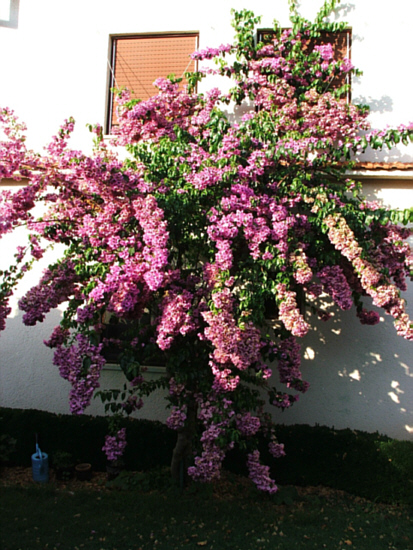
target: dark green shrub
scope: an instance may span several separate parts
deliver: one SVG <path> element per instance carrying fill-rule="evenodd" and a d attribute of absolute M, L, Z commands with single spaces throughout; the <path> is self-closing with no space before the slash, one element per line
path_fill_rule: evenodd
<path fill-rule="evenodd" d="M 393 440 L 386 436 L 348 429 L 338 430 L 322 426 L 294 425 L 290 426 L 278 425 L 277 432 L 278 441 L 285 443 L 286 456 L 275 460 L 268 452 L 266 442 L 262 441 L 260 448 L 263 463 L 270 464 L 273 477 L 279 485 L 325 486 L 346 491 L 368 499 L 386 502 L 403 502 L 413 504 L 413 442 Z M 246 475 L 245 462 L 245 454 L 234 449 L 226 461 L 226 467 L 234 472 Z"/>
<path fill-rule="evenodd" d="M 9 463 L 10 460 L 15 451 L 17 441 L 7 433 L 0 433 L 0 466 Z"/>
<path fill-rule="evenodd" d="M 260 449 L 263 461 L 271 465 L 272 475 L 279 485 L 324 486 L 340 489 L 376 501 L 413 504 L 413 442 L 395 440 L 377 433 L 372 434 L 350 429 L 338 430 L 321 426 L 295 425 L 291 426 L 279 425 L 277 431 L 278 440 L 284 443 L 287 456 L 276 460 L 268 454 L 266 442 L 262 441 Z M 60 415 L 34 410 L 0 409 L 0 433 L 16 440 L 15 451 L 11 458 L 13 465 L 30 466 L 37 434 L 41 449 L 49 454 L 52 465 L 55 453 L 63 451 L 71 453 L 76 462 L 91 462 L 95 471 L 105 471 L 107 459 L 101 449 L 107 432 L 107 420 L 101 417 Z M 123 422 L 127 429 L 128 441 L 124 457 L 126 470 L 163 472 L 162 468 L 169 465 L 175 443 L 176 434 L 160 422 L 130 419 Z M 238 474 L 248 475 L 245 465 L 245 451 L 234 449 L 228 456 L 224 464 L 227 469 Z M 144 476 L 145 481 L 154 477 Z"/>
<path fill-rule="evenodd" d="M 21 466 L 31 466 L 31 456 L 35 451 L 36 434 L 38 439 L 41 450 L 48 453 L 52 462 L 54 453 L 64 451 L 70 453 L 76 462 L 88 462 L 92 464 L 95 471 L 104 471 L 106 467 L 106 457 L 102 450 L 107 429 L 107 420 L 102 417 L 60 415 L 38 410 L 1 409 L 0 433 L 7 433 L 16 439 L 16 447 L 13 464 Z M 159 422 L 129 419 L 123 421 L 122 426 L 127 426 L 128 444 L 125 454 L 126 469 L 139 470 L 148 470 L 154 467 L 169 464 L 175 442 L 176 435 L 164 425 Z"/>
<path fill-rule="evenodd" d="M 408 441 L 388 440 L 390 441 L 379 441 L 379 447 L 381 452 L 388 461 L 391 462 L 391 466 L 400 471 L 407 483 L 408 481 L 413 484 L 413 443 Z M 413 492 L 413 485 L 412 490 Z"/>

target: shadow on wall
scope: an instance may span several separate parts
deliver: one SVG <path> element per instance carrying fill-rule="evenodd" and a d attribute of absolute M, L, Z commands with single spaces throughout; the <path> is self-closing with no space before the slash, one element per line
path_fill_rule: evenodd
<path fill-rule="evenodd" d="M 395 146 L 390 150 L 385 146 L 380 150 L 369 149 L 366 153 L 360 154 L 356 159 L 361 162 L 367 161 L 370 162 L 412 162 L 412 147 L 409 143 L 406 147 L 406 145 Z M 382 96 L 381 98 L 377 98 L 361 96 L 353 97 L 353 103 L 363 105 L 369 105 L 370 109 L 370 113 L 380 113 L 380 114 L 393 112 L 393 101 L 391 97 L 387 96 Z M 361 78 L 355 77 L 353 83 L 359 82 Z"/>
<path fill-rule="evenodd" d="M 358 96 L 353 99 L 354 104 L 369 105 L 370 112 L 376 112 L 380 113 L 391 112 L 393 111 L 393 101 L 391 97 L 387 96 L 383 96 L 379 99 L 370 97 Z M 354 81 L 358 81 L 361 79 L 355 76 Z"/>
<path fill-rule="evenodd" d="M 312 322 L 313 327 L 310 333 L 302 341 L 302 366 L 303 378 L 310 383 L 310 388 L 306 394 L 302 395 L 297 403 L 283 414 L 276 413 L 275 417 L 278 422 L 288 424 L 300 423 L 325 425 L 339 429 L 350 428 L 371 432 L 378 432 L 397 439 L 413 439 L 413 369 L 411 363 L 411 344 L 396 334 L 391 318 L 383 314 L 380 324 L 372 327 L 359 324 L 354 308 L 347 312 L 334 312 L 334 316 L 327 322 L 319 320 Z"/>
<path fill-rule="evenodd" d="M 391 318 L 384 316 L 381 323 L 375 327 L 361 325 L 356 317 L 354 308 L 347 312 L 337 312 L 334 308 L 334 315 L 327 323 L 315 318 L 311 320 L 313 328 L 301 343 L 303 355 L 302 364 L 303 378 L 311 383 L 309 391 L 290 409 L 283 414 L 270 407 L 278 423 L 293 424 L 325 425 L 339 429 L 349 428 L 372 432 L 376 431 L 397 439 L 413 439 L 413 372 L 411 343 L 396 335 Z M 53 365 L 53 351 L 42 344 L 60 320 L 60 311 L 51 311 L 44 322 L 33 327 L 23 326 L 21 312 L 7 321 L 7 329 L 0 336 L 0 405 L 13 408 L 33 408 L 59 413 L 69 413 L 68 398 L 70 384 L 61 378 L 57 367 Z M 165 403 L 161 392 L 146 402 L 138 417 L 165 420 Z M 120 372 L 103 371 L 102 386 L 106 388 L 118 386 Z M 87 414 L 103 414 L 101 400 L 93 400 L 91 408 L 87 410 Z M 282 387 L 274 381 L 277 389 Z"/>
<path fill-rule="evenodd" d="M 345 20 L 346 16 L 350 13 L 355 10 L 354 2 L 345 2 L 347 3 L 339 4 L 337 7 L 334 11 L 335 16 L 336 15 L 335 19 L 336 21 L 340 21 Z"/>
<path fill-rule="evenodd" d="M 364 154 L 360 154 L 357 158 L 357 162 L 384 162 L 393 163 L 391 162 L 412 163 L 412 153 L 413 149 L 412 144 L 406 146 L 402 145 L 401 148 L 394 148 L 390 150 L 385 147 L 381 150 L 370 150 Z M 402 153 L 403 149 L 407 152 Z"/>
<path fill-rule="evenodd" d="M 19 9 L 19 4 L 20 0 L 0 0 L 0 27 L 5 27 L 14 29 L 18 29 Z"/>

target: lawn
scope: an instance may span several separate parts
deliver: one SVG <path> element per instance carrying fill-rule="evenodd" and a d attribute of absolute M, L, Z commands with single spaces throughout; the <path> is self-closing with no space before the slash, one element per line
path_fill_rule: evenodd
<path fill-rule="evenodd" d="M 202 548 L 220 550 L 255 550 L 304 548 L 413 550 L 413 533 L 411 510 L 408 506 L 387 505 L 376 503 L 332 489 L 288 486 L 282 487 L 274 498 L 259 494 L 247 479 L 227 473 L 223 480 L 212 487 L 194 485 L 183 491 L 171 486 L 165 470 L 158 473 L 138 474 L 128 473 L 107 487 L 104 474 L 96 474 L 92 483 L 69 482 L 63 483 L 52 480 L 47 484 L 37 485 L 27 480 L 19 483 L 6 480 L 3 473 L 0 488 L 0 546 L 2 550 L 56 549 L 61 550 L 94 549 L 98 550 L 161 549 L 165 550 Z"/>

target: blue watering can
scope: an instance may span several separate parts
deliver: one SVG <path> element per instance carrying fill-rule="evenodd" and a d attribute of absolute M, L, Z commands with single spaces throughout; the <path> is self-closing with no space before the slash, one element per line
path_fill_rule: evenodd
<path fill-rule="evenodd" d="M 41 451 L 37 443 L 36 444 L 36 453 L 32 454 L 31 458 L 32 460 L 32 472 L 34 481 L 44 483 L 49 481 L 49 472 L 48 455 Z"/>

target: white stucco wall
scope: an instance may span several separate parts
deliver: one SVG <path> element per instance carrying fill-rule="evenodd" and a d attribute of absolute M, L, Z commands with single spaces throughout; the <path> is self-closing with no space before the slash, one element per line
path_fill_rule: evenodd
<path fill-rule="evenodd" d="M 304 379 L 310 382 L 310 388 L 291 409 L 277 415 L 279 422 L 287 424 L 302 423 L 326 425 L 340 429 L 349 427 L 371 432 L 376 431 L 401 439 L 413 439 L 413 364 L 412 343 L 397 336 L 391 318 L 365 300 L 367 309 L 373 309 L 381 314 L 381 323 L 375 326 L 361 325 L 355 315 L 354 309 L 345 312 L 332 309 L 333 317 L 327 323 L 317 319 L 312 324 L 312 329 L 302 341 L 303 352 L 302 369 Z M 366 179 L 362 189 L 371 201 L 376 199 L 393 208 L 405 208 L 412 205 L 413 181 L 401 180 L 381 181 Z M 402 294 L 407 301 L 407 312 L 413 317 L 413 283 L 409 283 L 407 292 Z"/>
<path fill-rule="evenodd" d="M 109 35 L 126 33 L 180 31 L 200 31 L 200 48 L 231 42 L 232 35 L 230 8 L 247 8 L 263 16 L 261 27 L 270 27 L 274 18 L 288 27 L 288 0 L 273 2 L 262 0 L 211 0 L 201 8 L 188 0 L 141 2 L 134 0 L 73 0 L 67 2 L 52 0 L 0 0 L 0 51 L 4 52 L 0 62 L 0 106 L 10 106 L 29 126 L 28 145 L 40 151 L 66 117 L 74 116 L 77 124 L 72 143 L 73 147 L 89 150 L 91 141 L 86 122 L 104 124 L 107 94 Z M 365 327 L 356 322 L 353 312 L 343 312 L 327 324 L 319 322 L 304 341 L 303 375 L 311 384 L 311 388 L 291 410 L 279 415 L 280 423 L 319 423 L 341 428 L 348 427 L 381 432 L 399 438 L 413 438 L 413 374 L 411 345 L 397 336 L 387 316 L 378 327 Z M 352 86 L 353 100 L 369 103 L 372 107 L 371 121 L 375 128 L 413 121 L 413 110 L 406 61 L 410 50 L 413 7 L 411 0 L 393 0 L 389 18 L 389 1 L 343 0 L 342 18 L 348 21 L 353 33 L 352 59 L 355 65 L 364 70 L 364 77 L 356 79 Z M 16 302 L 6 330 L 0 337 L 0 406 L 36 408 L 58 412 L 69 412 L 68 401 L 69 384 L 61 379 L 52 363 L 52 351 L 41 344 L 59 320 L 59 312 L 52 312 L 41 326 L 24 327 Z M 387 181 L 378 178 L 365 183 L 365 192 L 392 206 L 409 207 L 413 205 L 413 179 Z M 370 160 L 390 160 L 413 161 L 413 146 L 369 156 Z M 154 398 L 139 414 L 143 417 L 165 419 L 162 400 Z M 312 17 L 322 0 L 301 0 L 302 14 Z M 14 237 L 0 242 L 0 264 L 7 265 L 8 246 L 15 243 Z M 117 381 L 118 373 L 106 370 L 102 382 L 107 388 Z M 94 402 L 89 411 L 95 415 L 103 411 L 98 402 Z M 407 296 L 411 317 L 413 300 L 411 284 Z M 30 280 L 22 284 L 21 293 L 28 288 Z M 220 83 L 210 80 L 204 87 Z"/>

